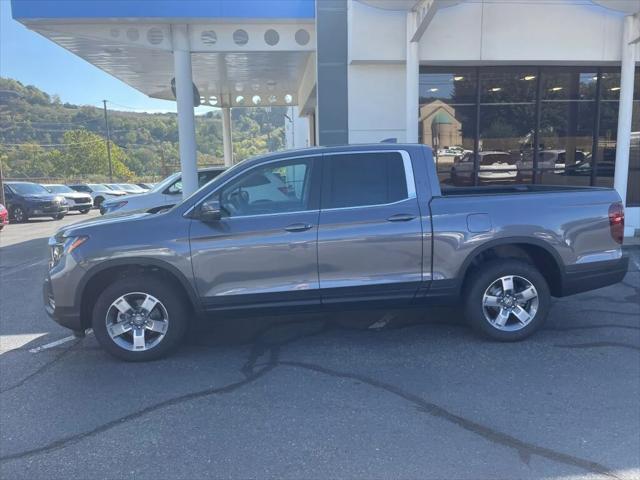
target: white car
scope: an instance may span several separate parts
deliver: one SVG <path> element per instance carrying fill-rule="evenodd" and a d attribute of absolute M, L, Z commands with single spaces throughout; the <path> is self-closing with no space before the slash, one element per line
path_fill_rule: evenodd
<path fill-rule="evenodd" d="M 518 168 L 510 153 L 499 151 L 484 151 L 478 153 L 478 181 L 481 183 L 509 183 L 515 181 L 518 175 Z M 455 159 L 451 171 L 452 184 L 456 185 L 473 184 L 474 158 L 474 153 L 467 153 Z"/>
<path fill-rule="evenodd" d="M 89 212 L 93 205 L 93 197 L 88 193 L 84 193 L 76 191 L 65 185 L 59 184 L 43 184 L 42 186 L 51 193 L 62 195 L 67 201 L 70 211 L 78 211 L 83 214 L 85 214 Z"/>
<path fill-rule="evenodd" d="M 100 207 L 102 203 L 106 200 L 126 195 L 126 192 L 111 189 L 103 184 L 86 184 L 68 184 L 69 187 L 76 191 L 90 194 L 93 200 L 93 205 L 96 207 Z"/>
<path fill-rule="evenodd" d="M 159 183 L 155 185 L 153 189 L 145 193 L 124 196 L 106 201 L 100 207 L 100 211 L 103 215 L 115 212 L 121 213 L 140 210 L 153 212 L 171 207 L 182 200 L 182 182 L 181 173 L 179 172 L 168 177 Z M 212 180 L 225 170 L 222 166 L 198 170 L 198 188 Z"/>

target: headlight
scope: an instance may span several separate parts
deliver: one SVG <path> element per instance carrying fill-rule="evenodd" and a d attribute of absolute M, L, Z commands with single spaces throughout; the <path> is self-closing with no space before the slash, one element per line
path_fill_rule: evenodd
<path fill-rule="evenodd" d="M 87 236 L 77 236 L 75 237 L 66 237 L 59 240 L 52 236 L 49 240 L 50 252 L 51 256 L 49 266 L 51 269 L 58 264 L 63 256 L 70 254 L 90 238 Z"/>

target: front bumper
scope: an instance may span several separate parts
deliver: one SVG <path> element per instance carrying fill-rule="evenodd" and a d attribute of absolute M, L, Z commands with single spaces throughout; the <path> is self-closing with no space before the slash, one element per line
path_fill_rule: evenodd
<path fill-rule="evenodd" d="M 93 206 L 93 205 L 92 201 L 88 201 L 87 203 L 70 203 L 69 206 L 69 210 L 72 211 L 90 210 Z"/>
<path fill-rule="evenodd" d="M 28 209 L 28 217 L 35 217 L 56 216 L 62 214 L 66 214 L 69 210 L 69 206 L 60 204 L 61 205 L 40 205 L 30 206 Z"/>
<path fill-rule="evenodd" d="M 567 268 L 563 277 L 561 295 L 565 296 L 587 291 L 593 290 L 618 283 L 623 280 L 628 270 L 629 259 L 625 254 L 622 257 L 616 260 L 597 262 L 581 265 L 574 265 Z"/>
<path fill-rule="evenodd" d="M 80 311 L 74 308 L 63 308 L 56 305 L 49 275 L 47 275 L 43 284 L 43 300 L 46 313 L 55 321 L 62 326 L 75 331 L 82 331 L 85 329 L 82 326 Z"/>

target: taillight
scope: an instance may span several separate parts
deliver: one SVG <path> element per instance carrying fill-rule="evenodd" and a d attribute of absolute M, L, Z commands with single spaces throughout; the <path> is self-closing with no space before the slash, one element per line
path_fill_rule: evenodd
<path fill-rule="evenodd" d="M 624 210 L 623 206 L 621 202 L 617 202 L 610 205 L 608 214 L 610 227 L 610 232 L 613 239 L 619 244 L 623 244 L 624 232 Z"/>

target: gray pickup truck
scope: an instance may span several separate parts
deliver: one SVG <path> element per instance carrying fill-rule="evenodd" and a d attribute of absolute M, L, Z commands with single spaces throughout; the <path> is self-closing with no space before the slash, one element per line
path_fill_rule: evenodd
<path fill-rule="evenodd" d="M 51 263 L 44 284 L 45 309 L 56 321 L 80 334 L 91 326 L 100 344 L 109 352 L 126 360 L 151 360 L 165 355 L 180 343 L 190 321 L 200 317 L 240 314 L 360 307 L 396 307 L 449 303 L 461 303 L 472 327 L 489 338 L 502 341 L 522 340 L 538 329 L 549 313 L 550 299 L 610 285 L 622 280 L 627 270 L 627 260 L 622 254 L 624 215 L 619 195 L 613 189 L 515 185 L 440 189 L 430 148 L 418 145 L 382 144 L 308 149 L 270 154 L 235 165 L 167 212 L 107 216 L 62 228 L 50 241 Z"/>

